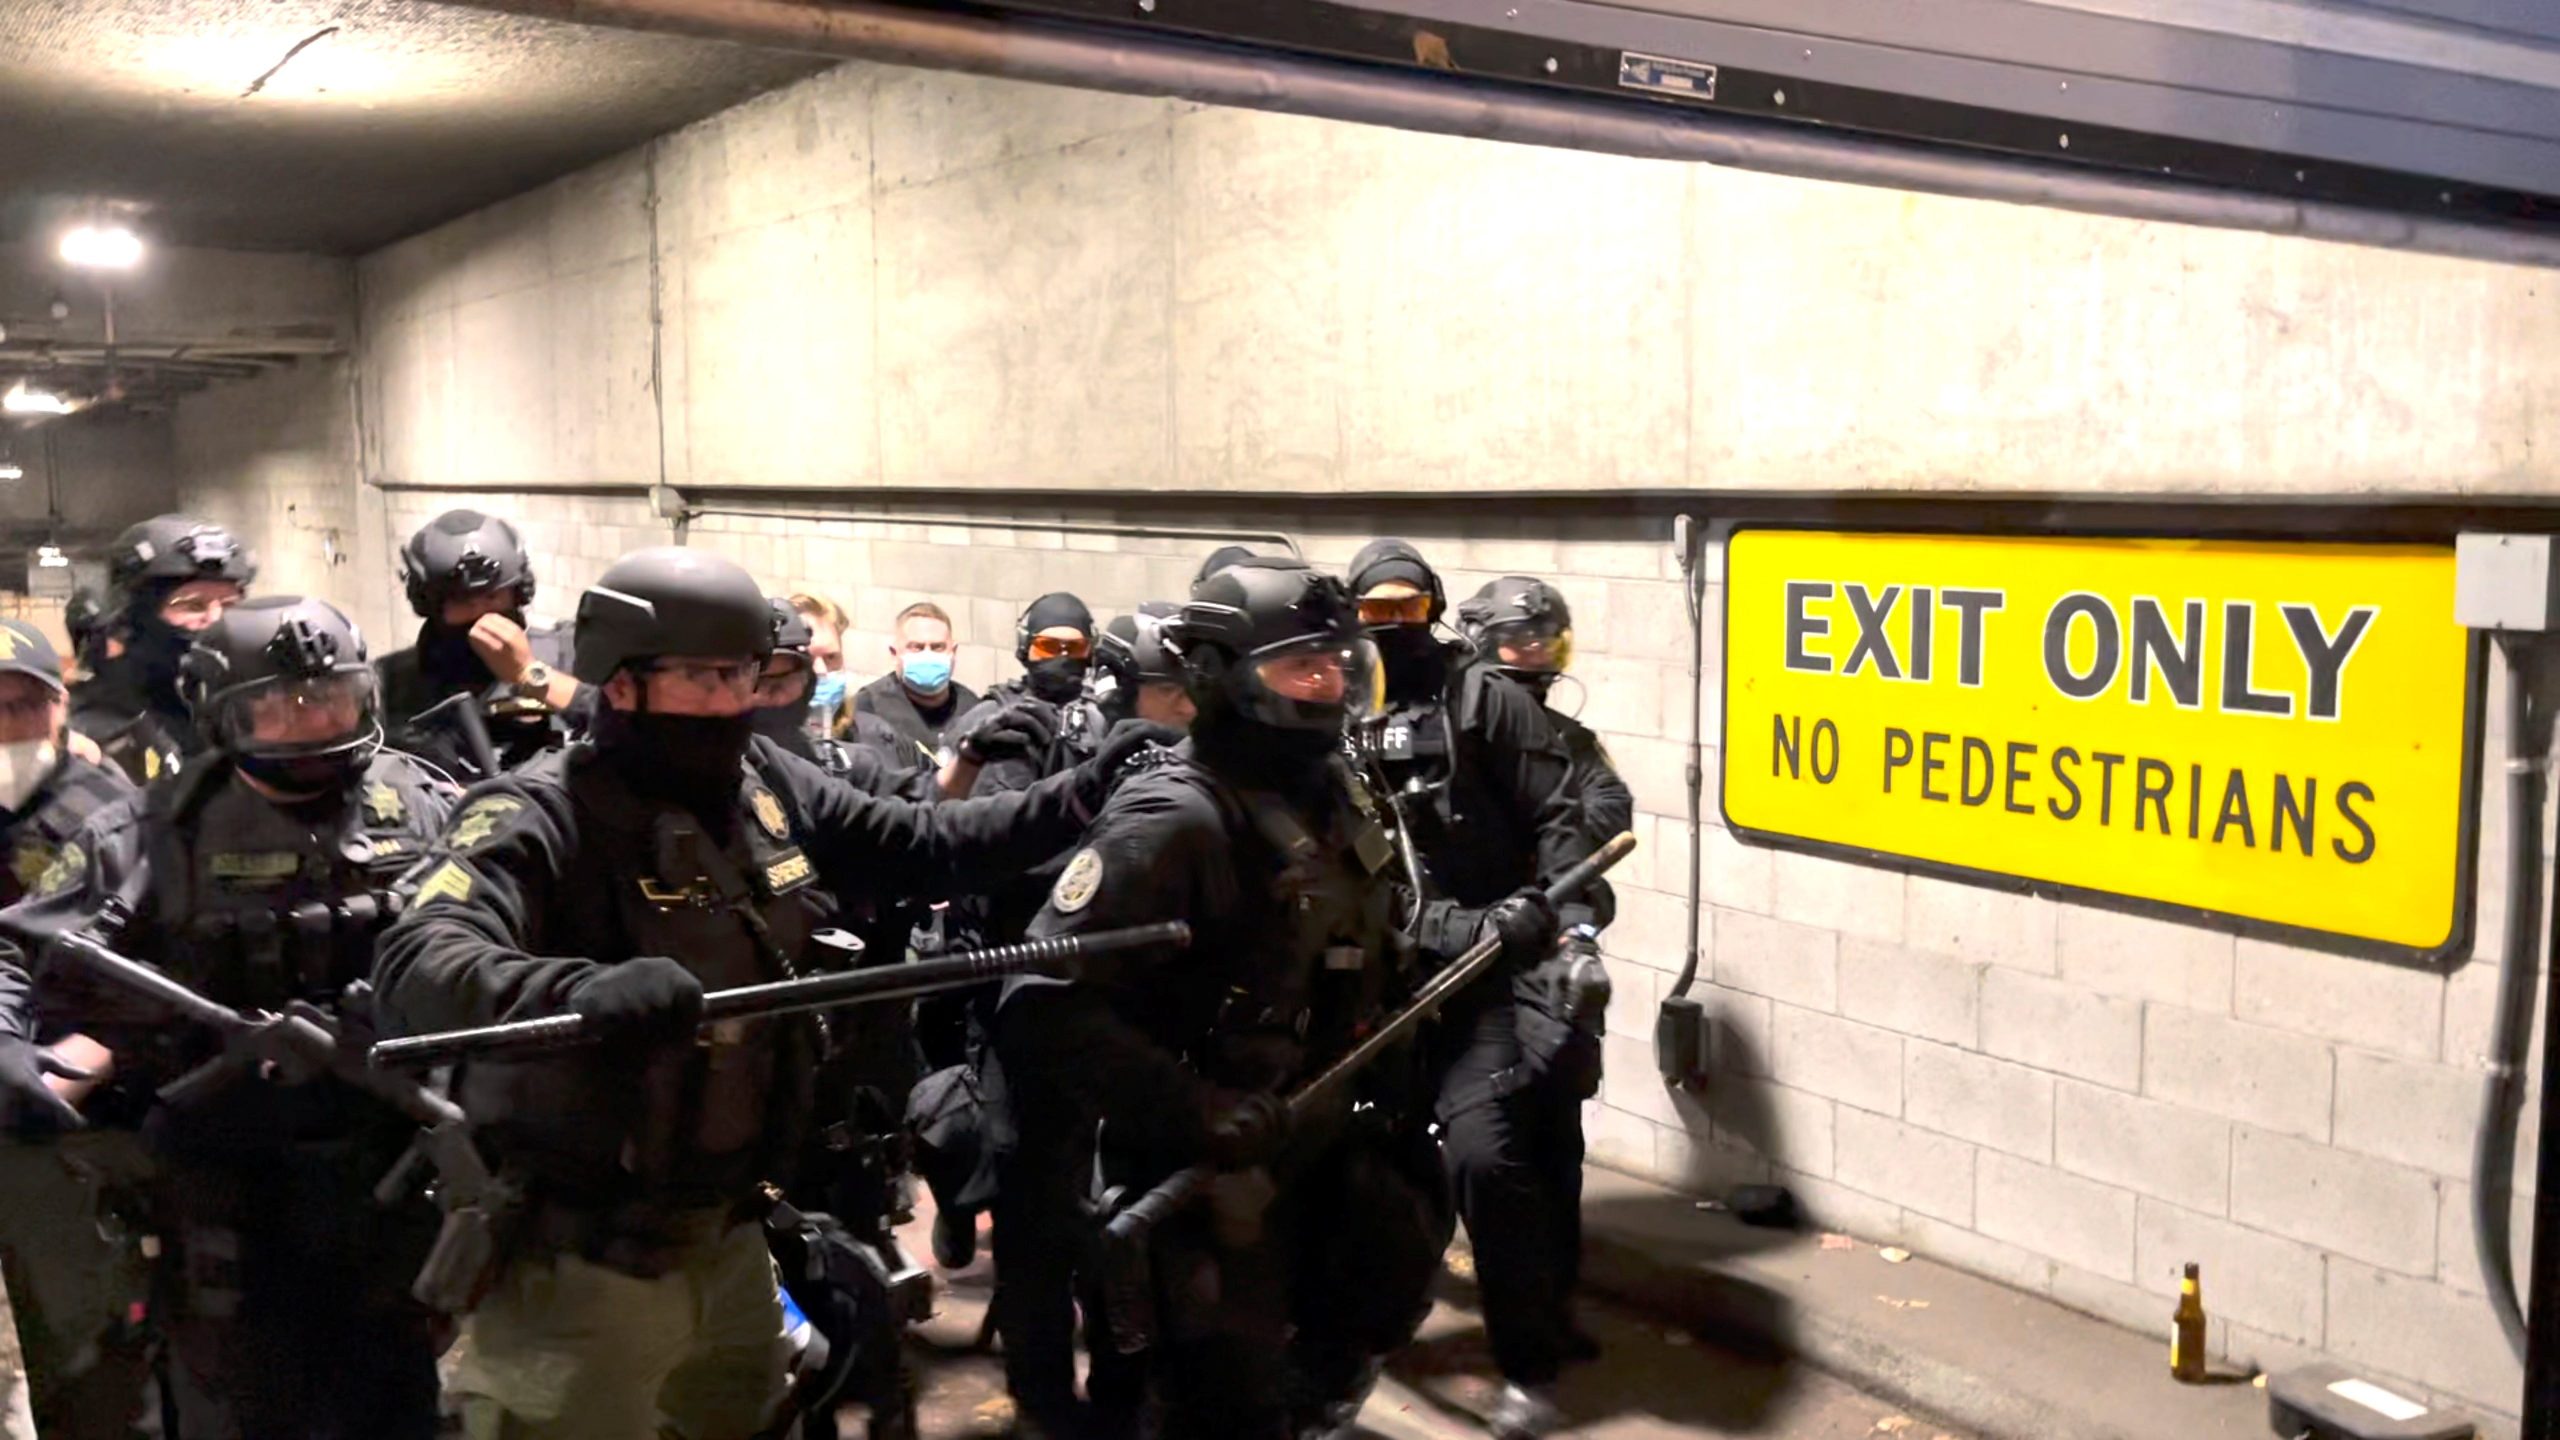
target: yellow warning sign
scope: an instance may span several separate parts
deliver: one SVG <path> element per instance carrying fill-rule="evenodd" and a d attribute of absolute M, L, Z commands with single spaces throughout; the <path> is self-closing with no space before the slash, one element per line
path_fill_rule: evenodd
<path fill-rule="evenodd" d="M 1744 527 L 1727 545 L 1721 771 L 1723 812 L 1736 831 L 2223 915 L 2432 954 L 2466 939 L 2477 643 L 2454 619 L 2452 547 L 2106 537 L 2005 537 Z"/>

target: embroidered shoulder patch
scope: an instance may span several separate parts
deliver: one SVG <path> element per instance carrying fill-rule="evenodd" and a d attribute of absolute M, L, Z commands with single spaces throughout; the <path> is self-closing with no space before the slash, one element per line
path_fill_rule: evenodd
<path fill-rule="evenodd" d="M 10 858 L 10 871 L 22 893 L 36 891 L 53 862 L 55 849 L 39 840 L 22 841 L 13 851 Z"/>
<path fill-rule="evenodd" d="M 1051 906 L 1062 914 L 1075 914 L 1086 908 L 1098 893 L 1104 873 L 1104 863 L 1097 850 L 1087 846 L 1073 856 L 1054 884 L 1050 899 Z"/>
<path fill-rule="evenodd" d="M 446 838 L 447 845 L 454 850 L 466 850 L 487 840 L 506 819 L 523 808 L 523 801 L 508 795 L 489 795 L 474 801 L 463 809 L 453 822 Z"/>
<path fill-rule="evenodd" d="M 30 896 L 48 897 L 68 892 L 80 882 L 86 872 L 86 857 L 83 848 L 76 842 L 67 842 L 56 851 L 29 888 Z"/>
<path fill-rule="evenodd" d="M 422 905 L 438 899 L 445 899 L 460 903 L 469 899 L 474 883 L 471 875 L 458 863 L 448 860 L 432 871 L 420 886 L 411 904 Z"/>

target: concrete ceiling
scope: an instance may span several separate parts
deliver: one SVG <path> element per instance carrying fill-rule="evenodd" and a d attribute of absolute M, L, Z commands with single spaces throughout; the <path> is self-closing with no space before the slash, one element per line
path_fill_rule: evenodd
<path fill-rule="evenodd" d="M 68 216 L 103 203 L 126 208 L 156 244 L 351 255 L 363 253 L 824 68 L 828 62 L 704 41 L 567 26 L 399 0 L 0 0 L 0 242 L 41 238 Z"/>

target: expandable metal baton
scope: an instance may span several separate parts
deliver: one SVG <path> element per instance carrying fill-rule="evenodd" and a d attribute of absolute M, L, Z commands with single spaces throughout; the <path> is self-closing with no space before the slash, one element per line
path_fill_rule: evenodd
<path fill-rule="evenodd" d="M 704 997 L 701 1027 L 941 994 L 1021 975 L 1070 975 L 1076 963 L 1089 957 L 1161 945 L 1188 947 L 1193 936 L 1188 922 L 1175 921 L 1037 940 L 933 960 L 890 965 L 717 991 Z M 372 1046 L 371 1061 L 376 1067 L 436 1065 L 460 1060 L 515 1056 L 594 1043 L 580 1016 L 554 1016 L 382 1041 Z"/>
<path fill-rule="evenodd" d="M 1491 970 L 1502 952 L 1499 936 L 1485 936 L 1424 984 L 1404 1008 L 1288 1097 L 1284 1103 L 1290 1122 L 1301 1123 L 1333 1102 L 1336 1094 L 1388 1050 L 1403 1041 L 1455 996 Z M 1199 1165 L 1175 1173 L 1113 1216 L 1105 1227 L 1106 1239 L 1116 1247 L 1139 1243 L 1155 1225 L 1186 1207 L 1215 1175 L 1214 1166 Z M 1637 847 L 1635 835 L 1622 832 L 1560 876 L 1542 892 L 1551 905 L 1560 905 L 1576 897 Z"/>

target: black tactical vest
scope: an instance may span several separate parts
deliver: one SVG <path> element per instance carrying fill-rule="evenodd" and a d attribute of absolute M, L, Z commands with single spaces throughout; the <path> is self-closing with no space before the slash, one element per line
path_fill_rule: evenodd
<path fill-rule="evenodd" d="M 1348 1049 L 1410 988 L 1415 955 L 1396 925 L 1391 847 L 1364 789 L 1338 761 L 1333 763 L 1320 813 L 1270 791 L 1235 788 L 1195 762 L 1167 767 L 1169 776 L 1199 788 L 1217 804 L 1234 838 L 1241 885 L 1234 914 L 1214 922 L 1222 943 L 1205 953 L 1226 956 L 1224 963 L 1205 967 L 1191 1001 L 1197 1028 L 1184 1049 L 1186 1061 L 1215 1084 L 1238 1090 L 1284 1091 Z"/>
<path fill-rule="evenodd" d="M 392 886 L 425 852 L 441 827 L 446 803 L 414 761 L 384 753 L 374 758 L 350 803 L 317 812 L 278 804 L 230 782 L 231 766 L 220 763 L 152 793 L 145 823 L 152 895 L 148 913 L 159 930 L 150 957 L 219 1003 L 246 1010 L 278 1010 L 298 998 L 335 1011 L 348 985 L 369 978 L 375 939 L 396 913 Z"/>
<path fill-rule="evenodd" d="M 1437 700 L 1392 710 L 1376 727 L 1373 753 L 1411 830 L 1411 838 L 1427 870 L 1431 896 L 1474 906 L 1492 904 L 1534 878 L 1534 842 L 1523 816 L 1497 792 L 1486 770 L 1485 744 L 1476 728 L 1484 698 L 1472 666 L 1455 681 L 1456 705 Z"/>
<path fill-rule="evenodd" d="M 608 964 L 644 955 L 677 958 L 712 992 L 842 967 L 847 957 L 816 937 L 835 922 L 835 907 L 798 840 L 801 824 L 781 790 L 745 768 L 729 835 L 714 836 L 684 807 L 641 797 L 589 751 L 574 749 L 561 759 L 582 853 L 572 880 L 602 874 L 607 894 L 569 894 L 552 931 L 563 950 Z M 806 1016 L 717 1026 L 690 1046 L 665 1052 L 637 1073 L 613 1068 L 594 1052 L 490 1069 L 511 1071 L 529 1103 L 510 1107 L 523 1144 L 509 1147 L 571 1204 L 657 1203 L 672 1206 L 734 1202 L 760 1179 L 773 1178 L 795 1153 L 809 1112 L 811 1075 L 826 1046 L 826 1029 Z"/>

